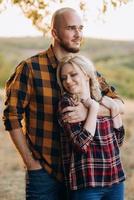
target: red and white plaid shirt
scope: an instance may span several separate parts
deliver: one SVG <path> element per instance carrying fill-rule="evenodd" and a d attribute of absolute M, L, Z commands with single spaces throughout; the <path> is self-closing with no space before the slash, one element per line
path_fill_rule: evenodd
<path fill-rule="evenodd" d="M 123 126 L 118 129 L 113 129 L 113 123 L 111 117 L 98 117 L 96 125 L 96 130 L 95 135 L 93 138 L 90 133 L 83 128 L 83 122 L 70 124 L 62 121 L 61 114 L 59 117 L 60 126 L 61 124 L 63 131 L 61 131 L 62 154 L 64 173 L 66 183 L 68 188 L 75 190 L 89 187 L 104 186 L 111 186 L 111 185 L 125 180 L 125 177 L 123 169 L 120 158 L 119 147 L 122 143 L 124 138 L 124 130 Z M 70 97 L 66 93 L 62 98 L 59 104 L 59 111 L 65 107 L 69 105 L 74 106 L 74 104 Z M 86 152 L 84 146 L 84 145 L 88 143 L 90 144 Z"/>

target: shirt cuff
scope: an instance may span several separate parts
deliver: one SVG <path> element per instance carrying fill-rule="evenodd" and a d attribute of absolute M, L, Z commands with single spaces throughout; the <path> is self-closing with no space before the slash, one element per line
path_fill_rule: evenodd
<path fill-rule="evenodd" d="M 8 120 L 8 119 L 4 121 L 5 129 L 5 130 L 10 131 L 14 129 L 17 129 L 22 127 L 21 121 L 17 120 L 19 121 L 15 120 Z"/>

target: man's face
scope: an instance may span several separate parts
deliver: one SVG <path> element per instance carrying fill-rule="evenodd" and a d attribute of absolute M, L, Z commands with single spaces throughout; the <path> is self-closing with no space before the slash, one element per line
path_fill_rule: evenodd
<path fill-rule="evenodd" d="M 77 53 L 79 51 L 82 39 L 83 33 L 83 26 L 81 18 L 76 14 L 78 13 L 72 12 L 66 12 L 68 13 L 64 13 L 64 14 L 60 20 L 59 26 L 56 28 L 57 36 L 58 37 L 57 41 L 60 47 L 61 47 L 66 51 L 72 53 Z"/>

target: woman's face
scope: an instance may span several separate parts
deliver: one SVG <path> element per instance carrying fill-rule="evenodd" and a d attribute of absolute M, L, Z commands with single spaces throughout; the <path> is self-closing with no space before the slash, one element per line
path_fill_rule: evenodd
<path fill-rule="evenodd" d="M 78 66 L 70 64 L 71 63 L 67 63 L 62 67 L 61 72 L 61 81 L 63 86 L 66 91 L 72 94 L 83 94 L 83 93 L 87 87 L 87 77 L 85 75 Z"/>

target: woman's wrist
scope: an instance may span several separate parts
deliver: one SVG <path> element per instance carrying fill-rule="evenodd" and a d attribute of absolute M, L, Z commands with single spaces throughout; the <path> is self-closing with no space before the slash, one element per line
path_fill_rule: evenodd
<path fill-rule="evenodd" d="M 117 113 L 113 115 L 112 113 L 112 119 L 114 119 L 120 115 L 120 113 Z"/>
<path fill-rule="evenodd" d="M 101 104 L 103 100 L 103 97 L 105 96 L 101 96 L 101 97 L 98 101 L 99 104 Z"/>
<path fill-rule="evenodd" d="M 93 99 L 89 98 L 85 99 L 81 99 L 81 101 L 85 107 L 89 109 L 89 106 L 90 108 L 93 102 Z"/>
<path fill-rule="evenodd" d="M 99 103 L 94 100 L 94 99 L 89 98 L 85 100 L 83 98 L 81 101 L 86 108 L 91 112 L 91 110 L 96 113 L 98 112 L 99 107 Z"/>

